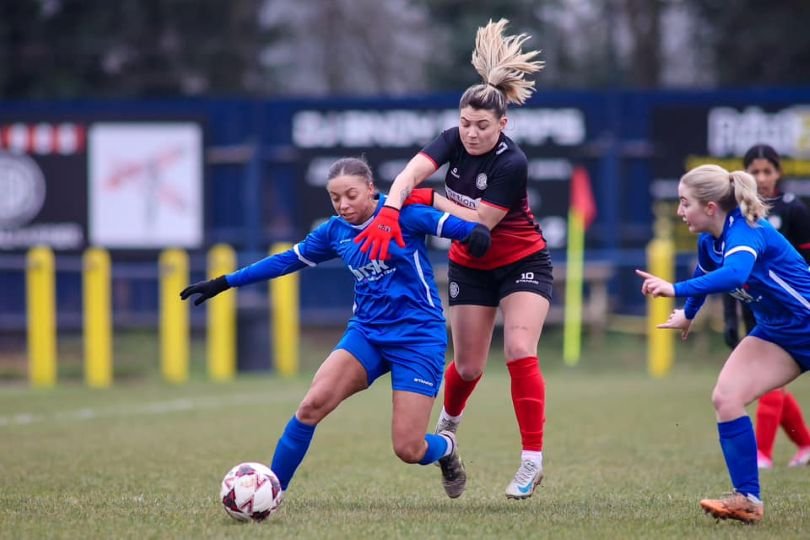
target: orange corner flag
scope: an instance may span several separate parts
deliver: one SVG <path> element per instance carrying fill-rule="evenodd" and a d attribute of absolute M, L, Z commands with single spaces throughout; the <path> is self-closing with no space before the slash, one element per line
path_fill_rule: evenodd
<path fill-rule="evenodd" d="M 578 166 L 573 169 L 571 184 L 571 208 L 577 210 L 584 219 L 584 224 L 586 229 L 590 226 L 595 219 L 597 214 L 596 204 L 594 198 L 589 175 L 586 169 L 582 166 Z"/>

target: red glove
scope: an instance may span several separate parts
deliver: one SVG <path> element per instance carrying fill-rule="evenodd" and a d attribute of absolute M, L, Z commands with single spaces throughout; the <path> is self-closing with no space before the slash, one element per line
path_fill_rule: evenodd
<path fill-rule="evenodd" d="M 393 239 L 403 249 L 405 246 L 398 220 L 400 211 L 398 209 L 388 206 L 384 206 L 374 219 L 354 240 L 355 243 L 363 242 L 360 248 L 362 252 L 368 252 L 370 260 L 386 260 L 388 257 L 389 242 Z"/>
<path fill-rule="evenodd" d="M 404 202 L 402 206 L 414 204 L 421 204 L 432 207 L 434 199 L 434 192 L 432 188 L 414 188 L 409 197 Z"/>

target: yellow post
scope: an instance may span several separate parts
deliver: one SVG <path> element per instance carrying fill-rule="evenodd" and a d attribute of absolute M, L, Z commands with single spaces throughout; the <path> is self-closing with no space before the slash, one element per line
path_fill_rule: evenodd
<path fill-rule="evenodd" d="M 292 273 L 285 276 L 271 280 L 270 284 L 271 318 L 274 363 L 277 370 L 280 375 L 287 377 L 297 375 L 299 366 L 298 361 L 300 336 L 299 319 L 299 285 L 297 273 Z M 271 254 L 279 253 L 292 248 L 290 243 L 277 243 L 272 247 Z"/>
<path fill-rule="evenodd" d="M 179 293 L 188 283 L 189 272 L 188 267 L 188 257 L 185 251 L 180 249 L 167 249 L 160 254 L 159 261 L 160 289 L 160 329 L 161 351 L 161 371 L 165 381 L 173 383 L 182 383 L 188 379 L 189 357 L 189 334 L 188 305 L 180 299 Z"/>
<path fill-rule="evenodd" d="M 112 351 L 112 333 L 110 283 L 111 267 L 109 254 L 104 248 L 91 248 L 85 251 L 83 258 L 84 339 L 85 350 L 84 369 L 85 382 L 88 386 L 96 388 L 106 388 L 111 385 L 113 376 Z"/>
<path fill-rule="evenodd" d="M 55 386 L 57 378 L 56 345 L 55 263 L 53 251 L 47 246 L 37 246 L 28 251 L 26 261 L 27 328 L 29 364 L 29 382 L 34 388 L 49 388 Z"/>
<path fill-rule="evenodd" d="M 233 379 L 236 371 L 236 290 L 231 290 L 221 294 L 208 301 L 207 324 L 207 368 L 210 379 L 217 381 L 227 381 Z M 233 272 L 236 266 L 236 256 L 234 250 L 226 244 L 217 244 L 209 250 L 207 263 L 209 280 Z"/>
<path fill-rule="evenodd" d="M 670 371 L 673 363 L 675 331 L 658 329 L 656 325 L 666 321 L 674 308 L 674 298 L 656 298 L 648 297 L 647 301 L 648 305 L 647 327 L 648 331 L 648 371 L 652 377 L 665 377 Z M 651 241 L 647 248 L 647 268 L 650 273 L 671 282 L 674 280 L 674 259 L 675 253 L 673 241 L 669 239 L 657 238 Z"/>
<path fill-rule="evenodd" d="M 584 252 L 585 226 L 583 213 L 576 209 L 571 209 L 569 213 L 568 226 L 568 246 L 567 251 L 564 329 L 563 355 L 565 364 L 571 366 L 577 365 L 581 355 L 582 327 L 582 307 Z"/>

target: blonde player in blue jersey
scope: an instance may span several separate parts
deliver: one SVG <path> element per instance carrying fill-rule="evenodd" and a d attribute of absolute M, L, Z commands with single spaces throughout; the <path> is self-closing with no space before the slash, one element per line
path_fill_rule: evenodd
<path fill-rule="evenodd" d="M 328 175 L 327 190 L 337 214 L 315 229 L 302 241 L 286 252 L 274 255 L 224 276 L 190 285 L 180 293 L 184 300 L 196 295 L 195 306 L 229 288 L 268 280 L 339 257 L 355 277 L 354 311 L 343 337 L 315 374 L 310 387 L 278 442 L 271 465 L 285 491 L 308 449 L 317 424 L 349 396 L 366 389 L 379 377 L 390 371 L 393 393 L 392 438 L 394 453 L 405 463 L 431 464 L 442 458 L 453 463 L 458 482 L 462 487 L 467 478 L 457 452 L 453 433 L 426 434 L 432 406 L 441 384 L 447 341 L 446 323 L 425 244 L 425 235 L 432 235 L 464 241 L 473 254 L 481 257 L 490 247 L 490 232 L 485 226 L 468 222 L 422 205 L 414 205 L 403 210 L 401 219 L 404 247 L 394 247 L 388 260 L 371 260 L 353 240 L 369 224 L 385 203 L 385 197 L 376 198 L 371 171 L 366 162 L 357 158 L 343 158 L 331 165 Z"/>
<path fill-rule="evenodd" d="M 644 279 L 641 290 L 644 295 L 687 298 L 683 309 L 676 309 L 659 328 L 678 329 L 686 339 L 694 318 L 707 294 L 729 292 L 749 306 L 755 315 L 757 324 L 730 354 L 718 377 L 712 396 L 718 427 L 720 443 L 734 491 L 731 495 L 718 499 L 705 499 L 699 502 L 704 510 L 719 519 L 733 519 L 749 523 L 759 522 L 765 513 L 761 498 L 757 464 L 757 447 L 752 423 L 744 407 L 771 389 L 782 387 L 810 368 L 810 268 L 793 246 L 766 219 L 767 207 L 758 196 L 756 180 L 744 171 L 729 172 L 717 165 L 704 165 L 690 171 L 680 179 L 678 213 L 691 232 L 700 234 L 698 242 L 698 262 L 693 278 L 674 284 L 640 270 L 635 271 Z"/>

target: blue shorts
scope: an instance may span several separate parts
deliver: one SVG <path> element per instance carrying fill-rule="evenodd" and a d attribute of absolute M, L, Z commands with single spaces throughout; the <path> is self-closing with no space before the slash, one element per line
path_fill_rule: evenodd
<path fill-rule="evenodd" d="M 394 346 L 389 343 L 384 345 L 372 341 L 357 327 L 348 329 L 334 349 L 344 349 L 353 355 L 366 369 L 369 387 L 379 377 L 390 371 L 392 389 L 420 394 L 435 398 L 441 385 L 445 363 L 446 339 L 438 338 L 435 343 L 423 343 L 416 345 L 408 345 Z"/>
<path fill-rule="evenodd" d="M 778 329 L 757 324 L 748 335 L 750 335 L 775 344 L 789 353 L 799 366 L 802 372 L 810 370 L 810 324 L 804 324 L 797 323 L 797 324 L 778 328 Z"/>

